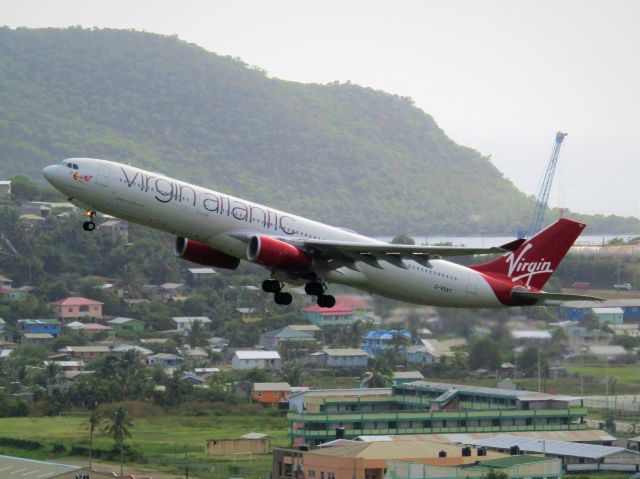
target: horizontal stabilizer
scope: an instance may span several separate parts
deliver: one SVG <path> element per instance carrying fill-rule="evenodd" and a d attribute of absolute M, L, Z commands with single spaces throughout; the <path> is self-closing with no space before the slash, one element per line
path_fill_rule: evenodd
<path fill-rule="evenodd" d="M 526 240 L 527 239 L 521 238 L 520 238 L 500 246 L 501 249 L 508 251 L 516 251 Z"/>
<path fill-rule="evenodd" d="M 606 299 L 603 298 L 585 295 L 574 294 L 554 293 L 537 292 L 527 291 L 520 291 L 516 290 L 511 293 L 512 298 L 521 304 L 527 304 L 527 305 L 543 303 L 553 301 L 553 302 L 574 301 L 592 301 L 601 302 Z"/>

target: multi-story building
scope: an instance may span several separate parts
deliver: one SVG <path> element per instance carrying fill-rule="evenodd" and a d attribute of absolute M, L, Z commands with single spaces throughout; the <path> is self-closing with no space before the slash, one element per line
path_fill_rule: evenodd
<path fill-rule="evenodd" d="M 69 322 L 84 318 L 93 320 L 102 318 L 102 309 L 103 303 L 101 302 L 81 297 L 69 297 L 51 303 L 58 319 L 65 324 Z"/>
<path fill-rule="evenodd" d="M 587 427 L 584 419 L 588 410 L 582 406 L 582 398 L 568 397 L 535 392 L 420 381 L 416 381 L 387 388 L 339 390 L 315 390 L 294 394 L 289 397 L 290 410 L 288 417 L 290 424 L 290 434 L 294 446 L 305 444 L 319 444 L 335 438 L 337 428 L 347 439 L 363 435 L 384 435 L 499 432 L 581 430 Z"/>

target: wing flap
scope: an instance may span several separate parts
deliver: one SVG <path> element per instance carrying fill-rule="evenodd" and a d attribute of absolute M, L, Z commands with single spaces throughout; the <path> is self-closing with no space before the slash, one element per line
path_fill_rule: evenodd
<path fill-rule="evenodd" d="M 514 300 L 521 301 L 525 304 L 534 304 L 542 302 L 555 301 L 553 302 L 574 301 L 590 301 L 601 302 L 606 300 L 603 298 L 585 295 L 558 293 L 535 292 L 529 291 L 512 291 L 511 295 Z"/>

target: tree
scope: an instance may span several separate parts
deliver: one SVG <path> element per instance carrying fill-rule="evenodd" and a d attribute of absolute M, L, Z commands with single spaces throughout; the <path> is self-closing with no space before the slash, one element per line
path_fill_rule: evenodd
<path fill-rule="evenodd" d="M 490 338 L 483 338 L 474 342 L 471 346 L 468 358 L 469 369 L 474 370 L 484 368 L 492 370 L 496 370 L 500 368 L 502 363 L 501 350 L 500 345 Z"/>
<path fill-rule="evenodd" d="M 206 346 L 208 344 L 205 330 L 201 321 L 195 320 L 192 324 L 186 338 L 186 342 L 191 348 L 202 347 Z"/>
<path fill-rule="evenodd" d="M 402 234 L 398 234 L 391 240 L 391 244 L 411 245 L 415 245 L 415 240 L 409 236 Z"/>
<path fill-rule="evenodd" d="M 118 446 L 120 451 L 120 477 L 123 476 L 124 448 L 124 441 L 126 437 L 130 437 L 131 435 L 130 429 L 132 428 L 133 424 L 129 416 L 129 410 L 121 406 L 111 412 L 105 420 L 105 424 L 104 433 L 112 437 Z"/>
<path fill-rule="evenodd" d="M 391 385 L 393 378 L 393 372 L 390 365 L 384 357 L 375 357 L 371 363 L 370 370 L 365 374 L 368 376 L 367 387 L 372 388 L 387 387 Z"/>
<path fill-rule="evenodd" d="M 509 479 L 509 475 L 506 472 L 500 471 L 494 468 L 490 468 L 488 472 L 482 476 L 483 478 L 484 479 Z"/>
<path fill-rule="evenodd" d="M 547 370 L 548 364 L 548 359 L 537 347 L 526 347 L 523 351 L 519 358 L 518 366 L 520 370 L 530 377 L 537 375 L 538 367 L 538 360 L 540 355 L 540 368 L 541 372 Z"/>
<path fill-rule="evenodd" d="M 83 424 L 87 428 L 89 432 L 89 442 L 90 440 L 89 449 L 89 469 L 92 470 L 92 460 L 93 440 L 93 436 L 94 432 L 99 426 L 103 419 L 102 415 L 98 410 L 94 410 Z M 122 476 L 122 470 L 121 473 Z"/>

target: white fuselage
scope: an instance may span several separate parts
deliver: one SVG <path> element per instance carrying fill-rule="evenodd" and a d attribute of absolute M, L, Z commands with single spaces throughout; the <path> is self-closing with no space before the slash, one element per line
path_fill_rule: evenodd
<path fill-rule="evenodd" d="M 382 243 L 374 239 L 346 230 L 321 223 L 184 182 L 159 174 L 115 162 L 78 157 L 47 167 L 43 172 L 48 181 L 78 206 L 98 211 L 133 222 L 203 242 L 227 254 L 246 260 L 246 243 L 237 237 L 239 233 L 261 234 L 293 239 L 319 239 L 342 241 Z M 431 260 L 431 269 L 410 260 L 403 261 L 408 268 L 404 269 L 381 260 L 379 269 L 364 262 L 356 262 L 357 268 L 341 268 L 320 273 L 325 281 L 354 287 L 365 291 L 416 304 L 458 307 L 498 307 L 503 306 L 481 274 L 469 268 L 443 260 Z"/>

